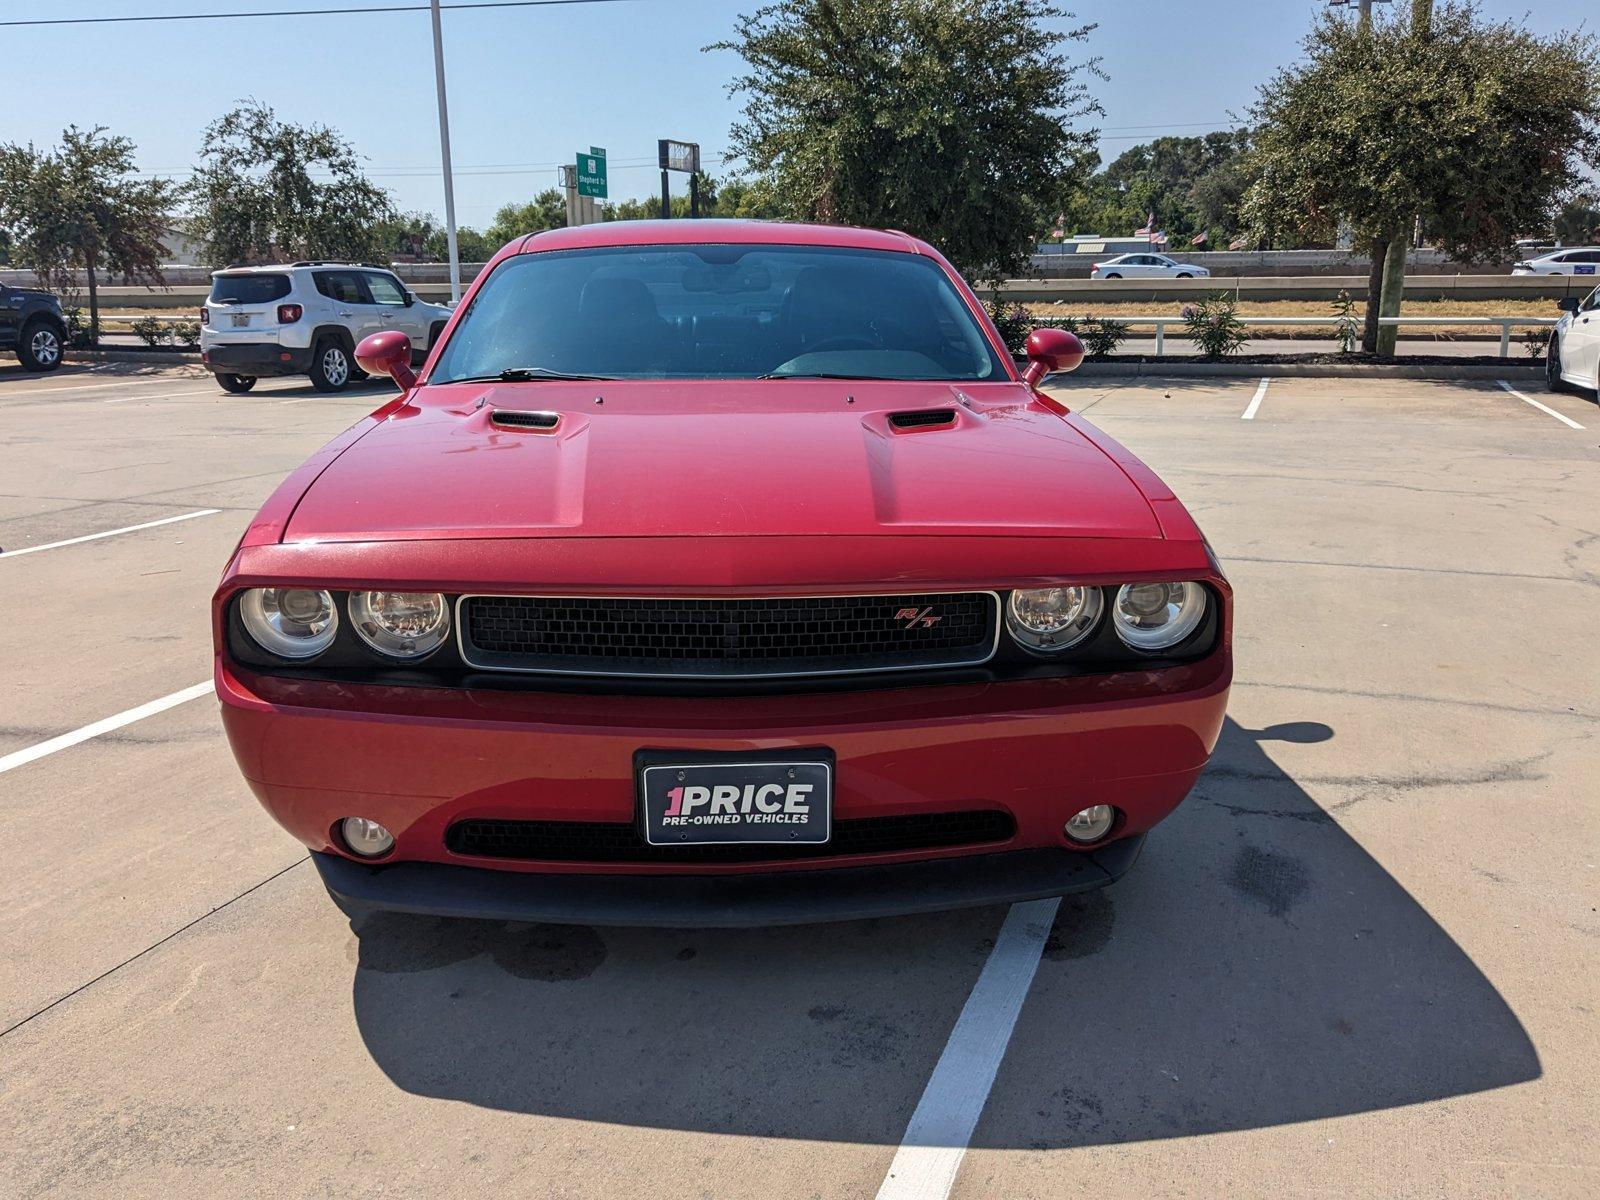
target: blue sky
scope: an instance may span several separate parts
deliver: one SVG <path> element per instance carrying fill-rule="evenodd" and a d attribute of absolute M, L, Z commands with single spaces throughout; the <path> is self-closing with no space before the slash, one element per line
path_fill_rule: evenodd
<path fill-rule="evenodd" d="M 285 119 L 330 123 L 352 140 L 373 175 L 405 209 L 442 212 L 429 22 L 425 12 L 140 25 L 0 29 L 0 72 L 9 100 L 0 139 L 51 143 L 66 124 L 105 125 L 137 142 L 142 170 L 183 173 L 194 159 L 202 126 L 240 97 L 272 104 Z M 759 0 L 635 0 L 591 6 L 445 12 L 445 36 L 459 220 L 482 227 L 502 203 L 527 197 L 556 182 L 555 164 L 590 144 L 608 148 L 613 198 L 652 193 L 656 138 L 698 140 L 714 174 L 738 105 L 724 89 L 739 61 L 730 54 L 702 54 L 699 48 L 730 34 L 737 14 L 755 8 Z M 1150 137 L 1224 127 L 1276 65 L 1292 58 L 1322 0 L 1147 0 L 1113 3 L 1063 0 L 1084 21 L 1099 22 L 1081 53 L 1100 57 L 1108 79 L 1096 82 L 1106 158 Z M 313 7 L 383 0 L 59 0 L 49 5 L 0 0 L 0 14 L 22 18 Z M 1523 19 L 1541 33 L 1574 26 L 1583 17 L 1581 0 L 1484 0 L 1487 15 Z"/>

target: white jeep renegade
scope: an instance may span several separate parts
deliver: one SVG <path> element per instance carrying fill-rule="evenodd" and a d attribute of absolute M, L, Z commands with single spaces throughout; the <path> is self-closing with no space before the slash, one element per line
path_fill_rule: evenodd
<path fill-rule="evenodd" d="M 393 272 L 373 265 L 325 262 L 298 262 L 293 264 L 229 269 L 214 272 L 212 290 L 200 313 L 202 361 L 226 392 L 248 392 L 259 377 L 305 374 L 318 391 L 337 392 L 365 376 L 353 358 L 355 347 L 367 334 L 396 329 L 410 336 L 414 362 L 420 364 L 451 316 L 451 309 L 420 301 Z"/>

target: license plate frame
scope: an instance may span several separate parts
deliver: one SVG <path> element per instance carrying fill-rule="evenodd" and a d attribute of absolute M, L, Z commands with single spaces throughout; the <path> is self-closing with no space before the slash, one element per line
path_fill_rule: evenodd
<path fill-rule="evenodd" d="M 733 845 L 824 845 L 831 840 L 835 767 L 835 754 L 826 748 L 812 747 L 774 752 L 707 752 L 676 750 L 641 750 L 635 754 L 635 803 L 638 826 L 647 844 L 658 846 Z M 737 787 L 737 796 L 680 797 L 678 803 L 691 811 L 672 814 L 671 789 L 713 788 L 719 785 Z M 803 804 L 805 821 L 794 820 Z M 769 790 L 774 784 L 784 790 L 779 795 Z M 698 818 L 694 823 L 678 823 L 682 818 Z"/>

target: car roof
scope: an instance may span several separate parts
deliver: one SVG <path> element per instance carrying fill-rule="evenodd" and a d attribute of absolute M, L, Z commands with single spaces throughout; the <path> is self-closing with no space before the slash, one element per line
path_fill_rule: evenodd
<path fill-rule="evenodd" d="M 213 276 L 223 275 L 232 276 L 269 273 L 280 274 L 299 269 L 322 268 L 332 267 L 349 269 L 354 268 L 388 271 L 392 269 L 378 264 L 347 261 L 323 260 L 286 263 L 249 265 L 219 269 L 212 272 Z"/>
<path fill-rule="evenodd" d="M 613 221 L 550 230 L 526 236 L 515 251 L 526 252 L 617 246 L 695 244 L 799 245 L 880 250 L 922 254 L 932 250 L 921 241 L 903 233 L 845 226 L 712 218 L 700 219 Z"/>

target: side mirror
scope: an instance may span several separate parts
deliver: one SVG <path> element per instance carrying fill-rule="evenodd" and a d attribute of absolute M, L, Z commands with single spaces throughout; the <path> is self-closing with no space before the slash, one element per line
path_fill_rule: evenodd
<path fill-rule="evenodd" d="M 1558 300 L 1558 310 L 1564 313 L 1575 315 L 1581 311 L 1581 304 L 1580 300 L 1574 297 L 1565 297 Z"/>
<path fill-rule="evenodd" d="M 413 292 L 408 289 L 405 293 L 405 306 L 410 307 L 418 301 L 418 296 Z"/>
<path fill-rule="evenodd" d="M 1084 350 L 1080 340 L 1068 331 L 1051 328 L 1040 328 L 1029 334 L 1024 350 L 1029 364 L 1024 373 L 1024 381 L 1031 387 L 1037 387 L 1049 373 L 1074 371 L 1083 360 Z"/>
<path fill-rule="evenodd" d="M 411 366 L 412 347 L 408 336 L 398 331 L 390 330 L 369 335 L 356 347 L 356 359 L 361 368 L 373 374 L 388 375 L 404 391 L 410 391 L 418 379 Z"/>

